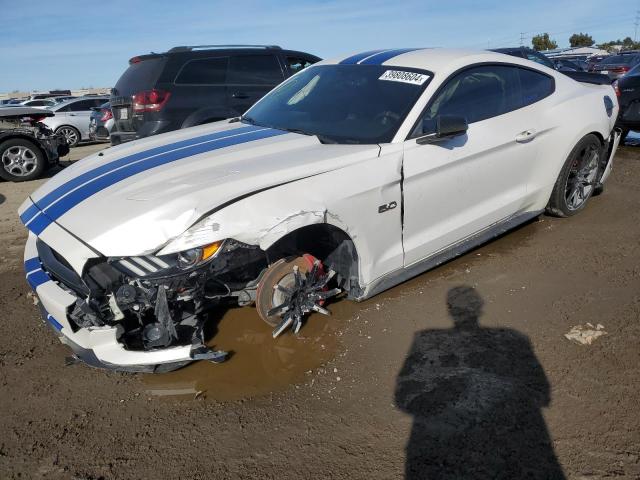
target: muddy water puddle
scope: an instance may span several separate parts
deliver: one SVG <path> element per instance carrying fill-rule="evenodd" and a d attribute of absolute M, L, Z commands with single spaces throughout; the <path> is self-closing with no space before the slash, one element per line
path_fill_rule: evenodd
<path fill-rule="evenodd" d="M 284 389 L 290 385 L 302 382 L 306 374 L 334 358 L 339 347 L 338 334 L 339 328 L 358 308 L 357 304 L 347 301 L 339 301 L 330 306 L 333 316 L 328 317 L 318 314 L 310 315 L 298 335 L 286 332 L 276 339 L 272 339 L 272 327 L 260 320 L 254 308 L 229 308 L 217 325 L 217 331 L 209 343 L 210 347 L 231 352 L 230 358 L 222 364 L 199 361 L 177 371 L 163 374 L 143 375 L 143 381 L 148 394 L 159 396 L 193 398 L 200 396 L 212 400 L 231 400 L 262 395 Z"/>
<path fill-rule="evenodd" d="M 263 395 L 283 390 L 290 385 L 303 382 L 307 372 L 314 370 L 335 357 L 340 347 L 339 339 L 340 331 L 350 319 L 374 305 L 398 298 L 422 286 L 427 278 L 449 278 L 459 273 L 463 264 L 491 261 L 491 257 L 499 257 L 527 244 L 546 225 L 533 221 L 455 260 L 406 282 L 362 303 L 356 303 L 344 299 L 333 302 L 329 307 L 332 313 L 330 317 L 314 314 L 308 318 L 298 336 L 288 332 L 275 339 L 271 337 L 272 328 L 260 320 L 254 308 L 230 308 L 223 315 L 209 344 L 213 348 L 231 352 L 230 358 L 222 364 L 215 364 L 203 361 L 197 362 L 175 372 L 142 376 L 147 391 L 150 395 L 177 398 L 192 399 L 198 396 L 212 400 L 232 400 Z"/>

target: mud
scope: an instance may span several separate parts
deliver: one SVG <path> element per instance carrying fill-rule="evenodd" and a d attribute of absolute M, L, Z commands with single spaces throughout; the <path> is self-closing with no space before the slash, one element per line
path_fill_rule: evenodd
<path fill-rule="evenodd" d="M 164 374 L 144 375 L 142 379 L 148 394 L 159 396 L 184 397 L 190 400 L 197 396 L 207 400 L 234 400 L 281 391 L 290 385 L 300 383 L 315 369 L 334 356 L 338 347 L 337 332 L 341 321 L 318 314 L 312 315 L 297 336 L 287 332 L 274 340 L 271 333 L 274 328 L 259 320 L 254 308 L 233 308 L 226 311 L 217 324 L 216 331 L 209 344 L 213 348 L 230 351 L 230 358 L 223 364 L 204 362 L 195 363 L 177 371 Z M 339 313 L 345 308 L 337 308 Z M 338 314 L 337 318 L 345 318 Z"/>
<path fill-rule="evenodd" d="M 68 352 L 41 321 L 23 278 L 21 256 L 25 233 L 14 213 L 20 203 L 40 182 L 0 185 L 0 299 L 0 478 L 93 479 L 325 478 L 340 479 L 443 478 L 640 478 L 640 193 L 640 144 L 633 138 L 618 152 L 615 169 L 604 193 L 577 216 L 566 220 L 542 217 L 478 249 L 361 304 L 339 301 L 331 304 L 332 317 L 313 316 L 301 332 L 302 340 L 289 335 L 271 341 L 270 328 L 259 320 L 251 308 L 233 309 L 222 314 L 211 345 L 235 352 L 229 361 L 219 366 L 200 362 L 180 371 L 159 376 L 117 374 L 63 363 Z M 563 337 L 574 325 L 602 324 L 608 333 L 590 345 L 577 345 Z M 72 150 L 79 157 L 87 147 Z"/>

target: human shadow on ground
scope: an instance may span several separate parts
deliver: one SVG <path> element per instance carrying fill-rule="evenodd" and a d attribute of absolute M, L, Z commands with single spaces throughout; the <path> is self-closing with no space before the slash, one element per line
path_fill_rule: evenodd
<path fill-rule="evenodd" d="M 406 479 L 565 479 L 564 475 L 556 457 L 541 411 L 550 401 L 549 383 L 527 337 L 517 331 L 505 328 L 486 328 L 478 325 L 484 302 L 475 289 L 468 286 L 460 286 L 449 290 L 447 297 L 448 308 L 454 324 L 451 329 L 421 331 L 416 334 L 411 349 L 398 378 L 396 392 L 396 406 L 415 417 L 406 451 Z"/>

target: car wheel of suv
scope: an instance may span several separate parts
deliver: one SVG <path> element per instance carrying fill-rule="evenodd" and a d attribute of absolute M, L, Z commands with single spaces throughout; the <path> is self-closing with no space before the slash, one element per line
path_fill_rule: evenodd
<path fill-rule="evenodd" d="M 15 182 L 28 181 L 39 177 L 45 169 L 46 163 L 43 153 L 36 144 L 28 140 L 21 138 L 6 140 L 0 144 L 0 177 L 6 180 Z"/>
<path fill-rule="evenodd" d="M 271 326 L 276 327 L 282 322 L 282 318 L 277 315 L 268 316 L 268 312 L 276 306 L 280 305 L 284 300 L 282 292 L 276 289 L 277 284 L 287 288 L 293 286 L 295 279 L 293 271 L 294 267 L 297 266 L 301 274 L 305 274 L 313 269 L 314 258 L 308 254 L 303 256 L 281 259 L 270 266 L 265 273 L 259 283 L 256 294 L 256 306 L 257 312 L 261 319 Z"/>
<path fill-rule="evenodd" d="M 69 126 L 62 126 L 55 130 L 55 134 L 60 134 L 64 136 L 66 140 L 69 147 L 75 147 L 79 142 L 81 138 L 81 134 L 76 128 Z"/>
<path fill-rule="evenodd" d="M 558 177 L 546 209 L 547 214 L 559 217 L 566 217 L 574 215 L 584 208 L 588 200 L 594 193 L 600 171 L 600 158 L 602 154 L 602 146 L 598 138 L 594 134 L 589 134 L 582 139 L 573 149 L 569 155 Z"/>

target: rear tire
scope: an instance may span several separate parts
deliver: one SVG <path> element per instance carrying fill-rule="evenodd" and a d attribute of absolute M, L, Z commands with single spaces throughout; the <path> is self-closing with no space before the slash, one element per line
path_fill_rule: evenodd
<path fill-rule="evenodd" d="M 64 125 L 56 129 L 55 132 L 56 134 L 60 134 L 64 136 L 66 140 L 69 147 L 76 147 L 81 140 L 81 135 L 79 131 L 74 127 L 68 125 Z"/>
<path fill-rule="evenodd" d="M 272 327 L 276 327 L 282 322 L 282 318 L 276 315 L 268 316 L 268 311 L 282 302 L 277 297 L 283 293 L 275 290 L 275 286 L 280 283 L 287 287 L 288 283 L 293 282 L 293 270 L 294 266 L 298 267 L 300 273 L 304 274 L 312 270 L 314 258 L 308 255 L 297 257 L 292 257 L 281 259 L 270 266 L 264 274 L 257 288 L 256 295 L 256 307 L 259 317 Z"/>
<path fill-rule="evenodd" d="M 44 155 L 38 146 L 31 141 L 21 138 L 16 138 L 0 143 L 0 177 L 8 181 L 16 182 L 29 181 L 40 177 L 46 168 L 47 163 Z"/>
<path fill-rule="evenodd" d="M 590 197 L 594 194 L 600 173 L 600 158 L 603 153 L 603 149 L 599 139 L 594 134 L 589 134 L 580 140 L 570 153 L 558 177 L 546 209 L 547 214 L 558 217 L 568 217 L 576 214 L 584 208 Z"/>

